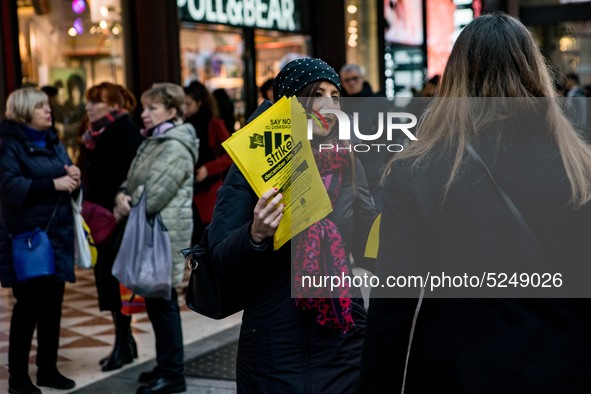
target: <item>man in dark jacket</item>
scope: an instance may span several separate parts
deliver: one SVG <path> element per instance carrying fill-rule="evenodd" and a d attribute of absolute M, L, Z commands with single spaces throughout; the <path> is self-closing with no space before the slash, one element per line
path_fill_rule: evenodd
<path fill-rule="evenodd" d="M 366 80 L 362 68 L 356 64 L 346 64 L 341 69 L 339 73 L 344 91 L 344 97 L 369 97 L 380 96 L 373 93 L 372 88 Z"/>

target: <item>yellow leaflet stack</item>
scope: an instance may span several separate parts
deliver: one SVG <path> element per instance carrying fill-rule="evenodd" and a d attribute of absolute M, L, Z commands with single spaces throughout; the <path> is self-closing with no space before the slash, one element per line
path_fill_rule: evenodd
<path fill-rule="evenodd" d="M 315 163 L 310 143 L 307 137 L 307 119 L 304 110 L 296 98 L 284 97 L 222 144 L 259 197 L 265 192 L 274 187 L 282 193 L 285 206 L 282 220 L 274 238 L 274 248 L 278 249 L 297 234 L 328 215 L 332 210 L 331 203 Z"/>

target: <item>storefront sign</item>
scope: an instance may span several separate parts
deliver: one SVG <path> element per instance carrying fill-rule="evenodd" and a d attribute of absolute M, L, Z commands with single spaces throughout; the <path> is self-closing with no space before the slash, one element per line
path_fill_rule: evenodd
<path fill-rule="evenodd" d="M 186 21 L 202 22 L 223 24 L 240 27 L 252 27 L 266 29 L 288 31 L 302 31 L 302 24 L 300 14 L 301 7 L 296 0 L 177 0 L 177 5 L 181 14 L 181 20 Z"/>

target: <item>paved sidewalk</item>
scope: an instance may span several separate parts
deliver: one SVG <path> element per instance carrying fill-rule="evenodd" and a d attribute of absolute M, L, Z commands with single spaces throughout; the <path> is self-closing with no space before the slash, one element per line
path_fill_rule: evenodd
<path fill-rule="evenodd" d="M 72 392 L 74 394 L 120 394 L 135 393 L 139 385 L 137 378 L 141 372 L 151 370 L 155 365 L 155 360 L 151 360 L 124 370 L 117 374 L 111 376 Z M 235 326 L 185 346 L 185 360 L 189 360 L 225 345 L 233 341 L 237 340 L 239 332 L 239 326 Z M 216 380 L 211 380 L 187 377 L 187 393 L 196 394 L 236 394 L 236 386 L 235 382 Z"/>

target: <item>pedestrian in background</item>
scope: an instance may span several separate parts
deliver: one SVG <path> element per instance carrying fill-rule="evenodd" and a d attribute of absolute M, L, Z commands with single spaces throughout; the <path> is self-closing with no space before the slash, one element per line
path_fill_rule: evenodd
<path fill-rule="evenodd" d="M 470 267 L 476 272 L 564 272 L 566 268 L 587 267 L 591 250 L 588 239 L 591 229 L 591 152 L 574 131 L 555 98 L 553 83 L 533 36 L 521 22 L 506 14 L 490 14 L 479 17 L 465 27 L 455 43 L 440 83 L 438 94 L 430 104 L 416 140 L 389 164 L 384 175 L 385 202 L 382 214 L 377 269 L 379 278 L 422 272 L 435 264 L 447 273 L 454 267 Z M 412 298 L 384 298 L 394 294 L 372 288 L 359 389 L 360 393 L 410 392 L 415 393 L 453 392 L 522 393 L 588 392 L 591 348 L 591 304 L 588 299 L 435 299 L 419 297 L 420 288 L 416 288 Z M 481 157 L 497 184 L 510 197 L 534 237 L 529 239 L 482 166 L 468 148 Z"/>
<path fill-rule="evenodd" d="M 112 212 L 115 206 L 115 197 L 121 184 L 125 181 L 130 166 L 139 146 L 143 140 L 139 127 L 132 122 L 129 113 L 136 107 L 136 100 L 132 93 L 122 86 L 108 82 L 104 82 L 90 88 L 86 93 L 86 109 L 90 126 L 83 137 L 84 147 L 80 160 L 84 175 L 84 197 L 86 201 L 96 204 Z M 119 282 L 111 272 L 118 249 L 111 236 L 105 243 L 96 245 L 98 254 L 97 262 L 94 269 L 100 311 L 111 311 L 115 330 L 115 341 L 113 349 L 109 356 L 99 361 L 103 372 L 118 369 L 137 358 L 137 347 L 131 332 L 131 317 L 121 314 L 121 298 Z M 120 226 L 113 232 L 122 232 L 124 225 Z"/>
<path fill-rule="evenodd" d="M 267 100 L 273 102 L 273 78 L 269 78 L 262 84 L 259 90 L 262 98 L 263 100 Z"/>
<path fill-rule="evenodd" d="M 569 73 L 566 77 L 565 89 L 566 93 L 566 105 L 565 112 L 577 131 L 585 138 L 591 140 L 588 134 L 587 124 L 588 120 L 587 106 L 588 100 L 582 88 L 579 86 L 580 82 L 578 74 L 573 73 Z"/>
<path fill-rule="evenodd" d="M 339 73 L 344 92 L 344 97 L 372 97 L 379 96 L 374 93 L 369 83 L 365 78 L 363 70 L 359 65 L 350 63 L 342 66 Z"/>
<path fill-rule="evenodd" d="M 204 85 L 197 81 L 193 81 L 185 89 L 185 121 L 195 128 L 197 138 L 200 142 L 199 147 L 199 157 L 195 167 L 195 184 L 193 200 L 194 213 L 192 245 L 199 244 L 205 228 L 211 221 L 217 192 L 223 181 L 223 177 L 230 167 L 232 160 L 221 144 L 231 136 L 219 116 L 216 101 Z"/>
<path fill-rule="evenodd" d="M 81 140 L 81 136 L 85 129 L 83 122 L 86 114 L 85 110 L 84 95 L 86 88 L 86 83 L 84 78 L 79 74 L 76 73 L 69 76 L 66 83 L 68 95 L 67 99 L 62 108 L 63 134 L 63 142 L 72 161 L 76 163 L 80 152 Z"/>
<path fill-rule="evenodd" d="M 324 219 L 314 224 L 277 250 L 273 251 L 273 237 L 282 218 L 282 195 L 275 189 L 271 189 L 258 198 L 241 172 L 233 164 L 224 184 L 220 189 L 208 235 L 213 265 L 218 268 L 216 273 L 224 283 L 238 283 L 233 296 L 244 300 L 245 305 L 239 341 L 237 368 L 238 393 L 353 393 L 357 379 L 365 324 L 365 310 L 359 289 L 341 289 L 335 298 L 291 298 L 292 249 L 295 253 L 293 269 L 301 275 L 315 267 L 322 270 L 351 273 L 350 252 L 365 241 L 376 214 L 361 164 L 346 150 L 319 151 L 318 146 L 322 143 L 336 144 L 336 118 L 331 115 L 326 120 L 327 128 L 314 124 L 312 145 L 316 164 L 327 188 L 334 210 Z M 292 61 L 283 68 L 273 81 L 275 102 L 285 96 L 302 97 L 308 110 L 317 112 L 323 108 L 339 109 L 341 87 L 338 75 L 327 63 L 319 59 L 305 58 Z M 266 101 L 255 113 L 255 117 L 271 106 Z M 315 255 L 314 246 L 327 252 Z"/>
<path fill-rule="evenodd" d="M 214 90 L 212 94 L 217 102 L 219 113 L 220 118 L 224 121 L 226 128 L 231 135 L 235 132 L 235 126 L 236 120 L 234 116 L 234 104 L 232 100 L 224 88 L 220 88 L 215 90 Z"/>
<path fill-rule="evenodd" d="M 23 88 L 10 93 L 6 105 L 6 120 L 0 124 L 0 279 L 3 287 L 11 287 L 16 301 L 13 307 L 10 329 L 8 356 L 9 380 L 9 392 L 13 394 L 42 393 L 31 381 L 28 372 L 29 356 L 34 331 L 37 330 L 37 385 L 64 390 L 73 388 L 76 382 L 61 375 L 57 367 L 62 305 L 66 281 L 74 283 L 74 235 L 72 207 L 70 197 L 80 186 L 80 170 L 72 164 L 65 150 L 52 127 L 52 117 L 47 95 L 37 88 Z M 32 231 L 36 228 L 44 229 L 50 224 L 47 232 L 55 257 L 55 274 L 17 281 L 14 268 L 10 236 Z"/>
<path fill-rule="evenodd" d="M 170 237 L 172 269 L 172 286 L 170 299 L 145 297 L 146 309 L 155 334 L 156 356 L 157 366 L 151 371 L 143 372 L 139 377 L 139 381 L 144 384 L 137 390 L 137 394 L 160 393 L 175 393 L 187 391 L 184 375 L 184 355 L 182 329 L 176 288 L 182 283 L 185 263 L 180 250 L 190 246 L 192 227 L 192 201 L 194 182 L 194 167 L 198 157 L 199 142 L 196 137 L 193 126 L 183 121 L 185 95 L 182 87 L 171 83 L 158 83 L 142 94 L 141 100 L 143 108 L 141 116 L 145 127 L 142 131 L 146 139 L 139 148 L 128 173 L 126 181 L 122 184 L 116 197 L 115 217 L 122 218 L 129 216 L 131 205 L 137 205 L 142 194 L 146 200 L 146 216 L 160 215 Z"/>
<path fill-rule="evenodd" d="M 59 131 L 56 127 L 56 123 L 62 125 L 63 123 L 63 110 L 62 106 L 59 101 L 58 96 L 58 90 L 55 86 L 47 85 L 40 88 L 43 92 L 47 94 L 52 115 L 52 128 L 57 132 L 59 137 Z"/>

